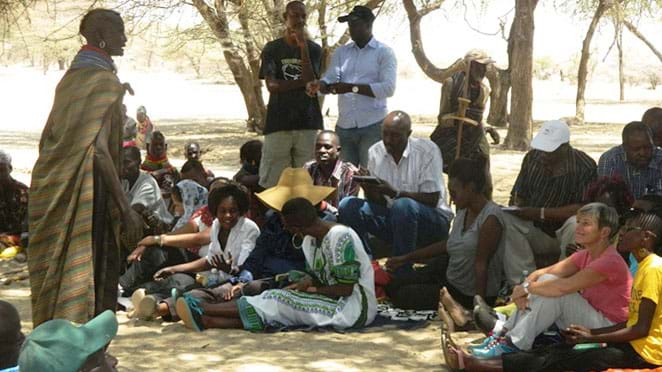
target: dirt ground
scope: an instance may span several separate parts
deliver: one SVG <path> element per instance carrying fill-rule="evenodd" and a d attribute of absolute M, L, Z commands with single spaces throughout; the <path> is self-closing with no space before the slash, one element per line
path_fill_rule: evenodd
<path fill-rule="evenodd" d="M 121 371 L 139 371 L 156 368 L 172 371 L 320 371 L 445 370 L 439 339 L 440 322 L 434 321 L 424 328 L 411 331 L 388 329 L 371 329 L 366 332 L 346 334 L 309 332 L 296 332 L 269 334 L 257 334 L 236 330 L 212 330 L 197 334 L 187 331 L 181 323 L 172 324 L 131 320 L 123 313 L 119 313 L 120 330 L 109 351 L 119 358 Z M 260 136 L 246 132 L 244 124 L 239 121 L 181 120 L 161 120 L 158 125 L 168 138 L 170 155 L 175 164 L 182 164 L 184 144 L 191 140 L 199 141 L 204 151 L 203 158 L 206 165 L 221 175 L 231 175 L 238 167 L 238 148 L 243 142 Z M 572 128 L 571 143 L 590 154 L 596 161 L 601 153 L 620 142 L 621 124 L 591 124 Z M 491 156 L 495 201 L 506 204 L 524 153 L 503 150 L 500 146 L 492 145 Z M 22 154 L 14 173 L 20 178 L 29 180 L 29 170 L 36 157 L 37 134 L 12 132 L 0 133 L 0 148 L 10 146 L 13 152 Z M 28 280 L 0 286 L 0 298 L 16 305 L 22 317 L 22 324 L 25 332 L 32 330 Z M 414 136 L 428 137 L 433 128 L 434 117 L 416 117 Z M 26 267 L 13 262 L 0 262 L 0 273 Z M 462 334 L 461 339 L 470 340 L 477 336 Z M 503 139 L 505 130 L 500 130 Z"/>

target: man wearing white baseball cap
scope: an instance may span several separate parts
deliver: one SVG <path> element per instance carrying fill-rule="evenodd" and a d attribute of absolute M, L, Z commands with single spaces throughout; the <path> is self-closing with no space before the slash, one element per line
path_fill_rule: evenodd
<path fill-rule="evenodd" d="M 508 277 L 513 280 L 516 275 L 521 276 L 523 270 L 530 271 L 552 264 L 565 257 L 565 249 L 568 244 L 573 244 L 576 221 L 573 217 L 584 202 L 583 198 L 585 189 L 597 176 L 597 167 L 595 161 L 587 154 L 570 146 L 570 132 L 566 123 L 557 119 L 544 123 L 531 142 L 532 149 L 525 155 L 519 174 L 511 192 L 510 207 L 505 209 L 508 213 L 507 217 L 516 229 L 523 233 L 526 240 L 516 246 L 507 247 L 505 253 L 510 262 L 506 269 Z"/>

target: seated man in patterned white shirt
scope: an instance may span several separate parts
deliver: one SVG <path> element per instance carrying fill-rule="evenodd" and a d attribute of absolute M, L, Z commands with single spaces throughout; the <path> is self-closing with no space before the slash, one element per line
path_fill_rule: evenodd
<path fill-rule="evenodd" d="M 453 215 L 446 202 L 446 191 L 442 173 L 442 160 L 440 151 L 434 143 L 427 139 L 411 138 L 411 121 L 409 115 L 401 111 L 394 111 L 387 115 L 382 126 L 382 140 L 371 147 L 369 153 L 368 170 L 360 169 L 359 174 L 375 176 L 377 180 L 367 179 L 360 183 L 365 193 L 366 200 L 355 197 L 344 198 L 339 205 L 339 222 L 351 227 L 367 242 L 367 234 L 373 235 L 379 239 L 393 244 L 393 255 L 407 254 L 419 247 L 447 238 L 449 228 Z M 405 265 L 398 270 L 411 270 L 411 266 Z"/>

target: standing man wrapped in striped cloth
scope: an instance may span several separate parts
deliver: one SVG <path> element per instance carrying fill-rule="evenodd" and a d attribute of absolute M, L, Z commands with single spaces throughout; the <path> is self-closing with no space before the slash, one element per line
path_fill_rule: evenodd
<path fill-rule="evenodd" d="M 139 216 L 133 213 L 122 190 L 119 176 L 123 128 L 122 101 L 126 89 L 133 94 L 129 85 L 120 83 L 111 56 L 121 56 L 127 39 L 124 33 L 124 24 L 118 12 L 105 9 L 93 9 L 84 16 L 80 25 L 80 33 L 88 41 L 78 53 L 56 89 L 54 103 L 39 144 L 39 156 L 32 173 L 29 209 L 29 228 L 30 234 L 28 266 L 30 274 L 33 322 L 34 327 L 50 319 L 61 318 L 83 324 L 107 309 L 115 311 L 120 263 L 120 224 L 122 222 L 125 241 L 131 241 L 142 227 Z"/>

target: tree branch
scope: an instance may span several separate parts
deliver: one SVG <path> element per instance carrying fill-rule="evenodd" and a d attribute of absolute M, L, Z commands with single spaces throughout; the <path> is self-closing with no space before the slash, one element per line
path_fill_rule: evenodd
<path fill-rule="evenodd" d="M 629 31 L 633 34 L 648 46 L 649 48 L 658 58 L 662 63 L 662 53 L 658 50 L 654 46 L 632 23 L 627 20 L 623 20 L 623 23 Z"/>
<path fill-rule="evenodd" d="M 459 59 L 446 69 L 438 68 L 430 61 L 425 52 L 423 47 L 420 27 L 420 23 L 423 16 L 431 11 L 440 7 L 445 0 L 436 0 L 421 11 L 417 9 L 413 0 L 403 0 L 403 4 L 407 13 L 410 25 L 410 39 L 414 56 L 418 65 L 429 78 L 441 83 L 456 72 L 464 70 L 464 63 L 463 59 Z"/>

